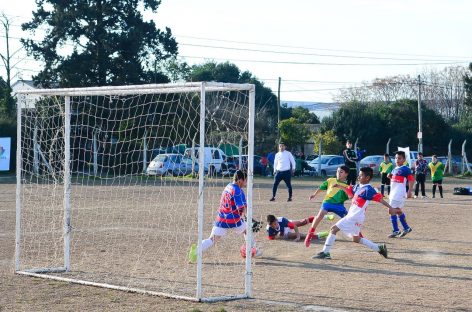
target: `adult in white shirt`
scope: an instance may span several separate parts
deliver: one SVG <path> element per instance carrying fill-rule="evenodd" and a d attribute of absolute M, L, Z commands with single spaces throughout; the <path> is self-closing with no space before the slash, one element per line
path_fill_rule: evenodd
<path fill-rule="evenodd" d="M 288 202 L 292 201 L 292 194 L 291 177 L 295 169 L 295 160 L 293 156 L 290 152 L 286 150 L 285 144 L 282 141 L 279 145 L 279 152 L 275 155 L 274 164 L 274 181 L 272 193 L 272 197 L 269 201 L 275 201 L 276 194 L 279 183 L 283 180 L 287 186 L 289 195 Z"/>

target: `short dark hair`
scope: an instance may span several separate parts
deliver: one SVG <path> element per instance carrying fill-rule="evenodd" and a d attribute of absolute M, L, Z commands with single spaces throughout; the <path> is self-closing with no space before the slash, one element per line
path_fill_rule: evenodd
<path fill-rule="evenodd" d="M 267 215 L 267 220 L 268 224 L 270 224 L 277 220 L 275 216 L 273 215 Z"/>
<path fill-rule="evenodd" d="M 431 156 L 437 158 L 437 155 L 433 155 Z"/>
<path fill-rule="evenodd" d="M 247 178 L 247 173 L 245 171 L 241 170 L 237 170 L 234 174 L 233 181 L 236 182 L 239 180 L 246 180 Z"/>
<path fill-rule="evenodd" d="M 403 157 L 404 158 L 406 158 L 406 155 L 404 151 L 397 151 L 396 150 L 395 155 L 399 155 Z"/>
<path fill-rule="evenodd" d="M 390 156 L 387 152 L 386 154 L 385 152 L 384 157 L 390 157 Z"/>
<path fill-rule="evenodd" d="M 360 171 L 364 173 L 365 176 L 370 177 L 371 180 L 373 177 L 373 169 L 370 167 L 362 167 L 361 169 L 360 167 Z"/>
<path fill-rule="evenodd" d="M 417 154 L 423 156 L 423 154 L 424 153 L 420 152 Z"/>
<path fill-rule="evenodd" d="M 341 169 L 347 173 L 349 173 L 350 169 L 348 166 L 344 165 L 343 165 L 339 167 Z"/>
<path fill-rule="evenodd" d="M 346 143 L 347 145 L 348 143 L 352 144 L 352 141 L 351 140 L 347 140 Z"/>

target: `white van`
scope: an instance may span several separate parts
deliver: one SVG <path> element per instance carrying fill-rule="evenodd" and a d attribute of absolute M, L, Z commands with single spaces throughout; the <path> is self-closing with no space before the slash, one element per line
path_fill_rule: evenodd
<path fill-rule="evenodd" d="M 212 147 L 204 147 L 204 167 L 205 173 L 209 173 L 211 175 L 222 172 L 222 165 L 226 158 L 226 156 L 222 150 L 218 148 Z M 197 165 L 199 161 L 199 147 L 195 147 L 192 154 L 192 148 L 187 148 L 184 153 L 184 157 L 192 159 L 193 156 Z"/>

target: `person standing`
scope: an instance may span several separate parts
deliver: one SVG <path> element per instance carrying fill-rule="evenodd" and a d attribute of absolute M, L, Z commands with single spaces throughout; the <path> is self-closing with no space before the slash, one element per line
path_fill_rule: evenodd
<path fill-rule="evenodd" d="M 431 172 L 431 176 L 433 184 L 432 191 L 432 198 L 435 198 L 436 188 L 437 187 L 438 187 L 441 199 L 442 197 L 443 199 L 443 190 L 442 186 L 443 174 L 445 170 L 445 166 L 439 161 L 438 160 L 436 155 L 432 155 L 432 162 L 429 163 L 428 166 Z"/>
<path fill-rule="evenodd" d="M 391 182 L 391 192 L 389 196 L 389 203 L 391 207 L 395 208 L 396 213 L 393 213 L 393 210 L 390 210 L 390 217 L 392 225 L 392 232 L 388 237 L 390 238 L 403 237 L 412 231 L 412 229 L 408 224 L 406 220 L 406 216 L 402 209 L 405 203 L 405 198 L 409 198 L 413 197 L 411 193 L 413 185 L 414 177 L 409 166 L 404 165 L 406 156 L 404 151 L 397 151 L 395 154 L 395 162 L 396 166 L 389 175 Z M 404 231 L 400 231 L 398 225 L 398 219 L 399 219 Z M 407 189 L 407 184 L 410 187 Z"/>
<path fill-rule="evenodd" d="M 356 184 L 357 174 L 357 166 L 356 161 L 358 160 L 356 152 L 352 149 L 352 142 L 348 139 L 346 143 L 346 148 L 343 152 L 344 160 L 345 160 L 345 164 L 350 170 L 349 169 L 349 174 L 347 178 L 347 184 L 350 185 L 354 185 Z"/>
<path fill-rule="evenodd" d="M 384 153 L 384 160 L 379 166 L 379 171 L 381 174 L 381 192 L 382 196 L 384 196 L 385 188 L 386 185 L 387 187 L 387 193 L 389 196 L 390 192 L 390 180 L 388 176 L 393 169 L 393 164 L 390 160 L 390 156 L 387 152 L 385 155 Z"/>
<path fill-rule="evenodd" d="M 426 174 L 428 167 L 428 163 L 423 157 L 423 153 L 419 152 L 421 153 L 418 153 L 418 160 L 415 161 L 415 175 L 416 181 L 414 198 L 418 197 L 420 186 L 421 188 L 422 199 L 426 197 L 425 190 L 425 186 Z"/>
<path fill-rule="evenodd" d="M 294 172 L 296 165 L 295 160 L 293 156 L 290 152 L 286 150 L 286 146 L 282 141 L 279 145 L 279 152 L 275 155 L 274 162 L 274 180 L 272 192 L 272 197 L 269 201 L 275 201 L 277 189 L 279 184 L 283 179 L 288 189 L 288 202 L 292 201 L 292 194 L 291 177 Z"/>

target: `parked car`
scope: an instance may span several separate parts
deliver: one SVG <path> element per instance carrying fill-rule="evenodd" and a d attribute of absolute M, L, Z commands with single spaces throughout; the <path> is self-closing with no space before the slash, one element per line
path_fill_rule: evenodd
<path fill-rule="evenodd" d="M 381 164 L 384 159 L 384 156 L 382 155 L 373 155 L 365 157 L 360 161 L 360 167 L 369 167 L 373 169 L 375 175 L 380 174 L 379 169 L 380 164 Z M 392 162 L 393 162 L 391 158 L 390 160 Z"/>
<path fill-rule="evenodd" d="M 248 155 L 241 155 L 241 165 L 242 163 L 241 169 L 239 165 L 239 160 L 240 156 L 238 155 L 233 155 L 232 157 L 237 169 L 247 170 L 248 166 Z M 253 173 L 256 174 L 262 174 L 263 172 L 263 166 L 261 163 L 262 156 L 254 155 L 253 168 Z"/>
<path fill-rule="evenodd" d="M 208 172 L 211 176 L 218 173 L 222 173 L 222 164 L 224 163 L 226 156 L 222 150 L 218 148 L 212 147 L 204 147 L 204 168 L 205 172 Z M 192 148 L 185 149 L 184 156 L 191 159 L 193 156 L 195 159 L 195 163 L 198 163 L 199 155 L 199 147 L 195 147 L 192 153 Z"/>
<path fill-rule="evenodd" d="M 342 165 L 344 165 L 344 159 L 342 156 L 336 155 L 323 155 L 321 156 L 316 158 L 308 163 L 308 164 L 312 169 L 315 173 L 315 175 L 319 175 L 323 177 L 330 176 L 334 176 L 336 173 L 338 167 Z M 321 170 L 322 171 L 318 172 L 318 165 L 321 160 Z"/>
<path fill-rule="evenodd" d="M 304 159 L 308 162 L 313 160 L 319 156 L 315 154 L 311 154 L 311 155 L 306 156 L 306 159 Z"/>
<path fill-rule="evenodd" d="M 160 175 L 158 176 L 169 175 L 175 176 L 182 175 L 186 175 L 192 172 L 192 165 L 188 158 L 187 159 L 180 154 L 159 154 L 152 160 L 146 170 L 146 174 L 151 175 Z M 198 170 L 198 165 L 193 169 Z"/>
<path fill-rule="evenodd" d="M 222 164 L 221 165 L 221 172 L 223 176 L 232 176 L 237 171 L 239 164 L 239 160 L 232 156 L 226 156 Z"/>

